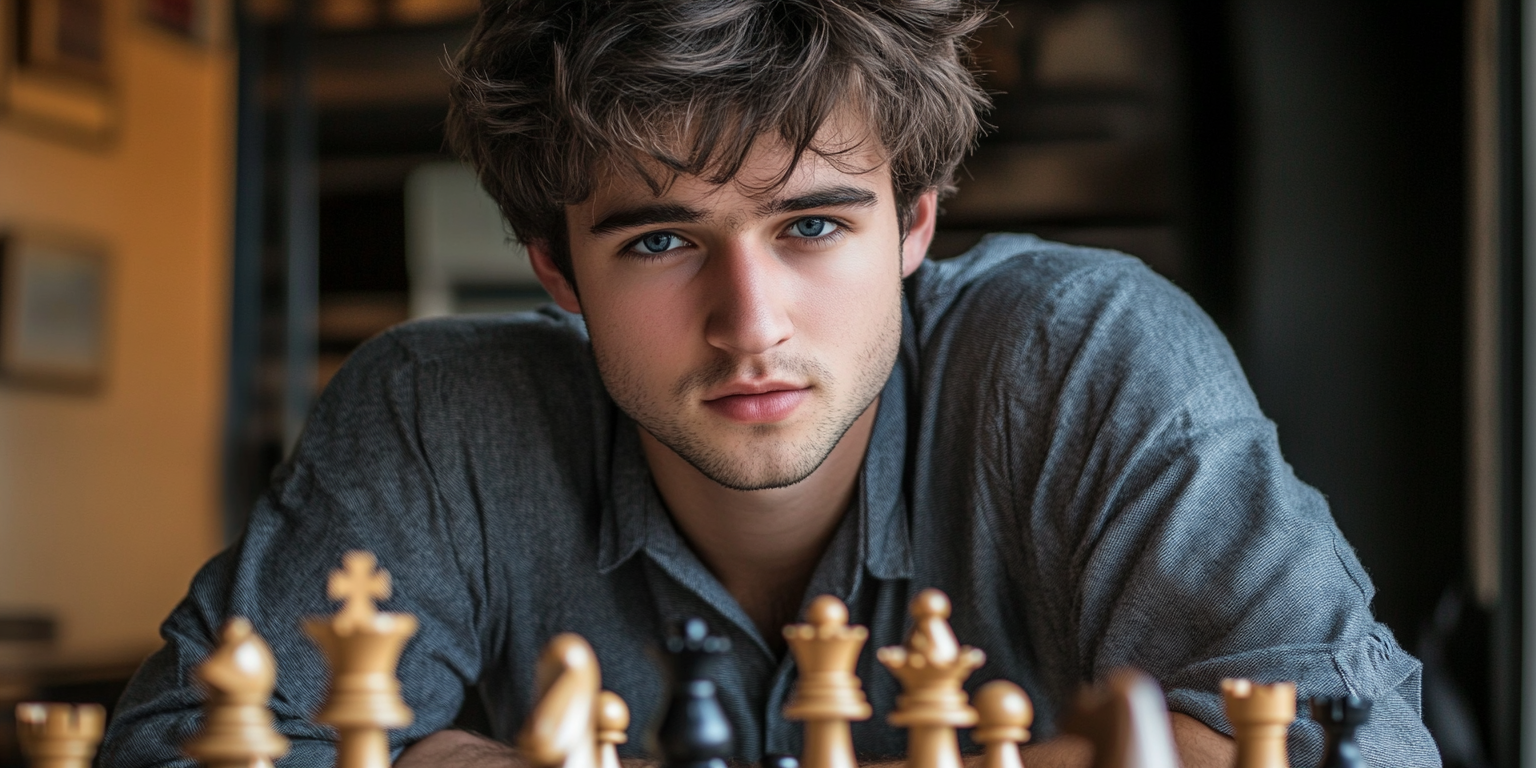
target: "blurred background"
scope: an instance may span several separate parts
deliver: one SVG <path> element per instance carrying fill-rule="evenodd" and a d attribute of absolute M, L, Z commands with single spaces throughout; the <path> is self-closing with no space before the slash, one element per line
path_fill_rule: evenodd
<path fill-rule="evenodd" d="M 0 0 L 0 766 L 15 764 L 10 702 L 35 697 L 112 702 L 198 566 L 232 538 L 322 386 L 357 344 L 393 324 L 432 314 L 519 310 L 544 298 L 493 205 L 444 148 L 445 60 L 466 37 L 478 3 L 464 0 Z M 1535 652 L 1526 655 L 1524 538 L 1535 464 L 1526 381 L 1528 258 L 1523 140 L 1528 135 L 1523 51 L 1532 48 L 1536 9 L 1518 0 L 1027 0 L 1001 4 L 1007 18 L 983 34 L 977 51 L 997 100 L 992 123 L 944 213 L 932 257 L 956 256 L 988 231 L 1021 231 L 1133 253 L 1193 295 L 1229 335 L 1299 477 L 1321 489 L 1377 586 L 1376 615 L 1425 663 L 1425 713 L 1449 766 L 1536 764 Z"/>

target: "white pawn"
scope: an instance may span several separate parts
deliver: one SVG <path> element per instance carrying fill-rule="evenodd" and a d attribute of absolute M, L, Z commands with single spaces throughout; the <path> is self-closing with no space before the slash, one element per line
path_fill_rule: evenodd
<path fill-rule="evenodd" d="M 1033 718 L 1032 704 L 1022 688 L 1008 680 L 995 680 L 984 685 L 977 693 L 975 707 L 978 713 L 978 725 L 972 733 L 972 740 L 985 747 L 982 768 L 1023 768 L 1019 745 L 1028 741 Z"/>
<path fill-rule="evenodd" d="M 598 756 L 598 768 L 621 768 L 616 746 L 627 742 L 627 731 L 630 721 L 630 712 L 622 697 L 612 691 L 604 690 L 599 694 L 596 717 Z"/>

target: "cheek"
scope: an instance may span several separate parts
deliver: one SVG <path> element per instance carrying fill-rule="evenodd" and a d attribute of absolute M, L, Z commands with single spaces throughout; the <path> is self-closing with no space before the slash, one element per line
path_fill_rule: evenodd
<path fill-rule="evenodd" d="M 675 378 L 678 370 L 686 367 L 681 354 L 685 346 L 679 342 L 695 324 L 685 303 L 677 299 L 676 293 L 655 285 L 631 284 L 620 290 L 583 290 L 584 315 L 593 341 L 604 357 L 624 366 L 626 374 L 650 380 L 664 380 Z"/>
<path fill-rule="evenodd" d="M 856 258 L 842 260 L 803 276 L 797 332 L 814 338 L 827 352 L 852 359 L 866 355 L 871 346 L 887 335 L 893 314 L 898 313 L 901 297 L 900 261 L 897 246 L 893 243 L 888 248 L 867 249 Z"/>

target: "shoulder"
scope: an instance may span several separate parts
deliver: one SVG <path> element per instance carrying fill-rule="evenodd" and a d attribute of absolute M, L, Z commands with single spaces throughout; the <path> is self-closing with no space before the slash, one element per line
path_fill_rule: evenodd
<path fill-rule="evenodd" d="M 357 365 L 460 367 L 467 368 L 512 365 L 552 355 L 559 359 L 579 359 L 587 354 L 588 340 L 581 318 L 551 306 L 534 311 L 493 315 L 448 316 L 412 321 L 394 327 L 364 344 L 354 356 Z"/>
<path fill-rule="evenodd" d="M 563 476 L 568 469 L 588 465 L 601 430 L 608 424 L 611 405 L 595 372 L 580 319 L 555 309 L 518 314 L 436 318 L 406 323 L 371 339 L 354 352 L 328 385 L 309 416 L 287 472 L 295 479 L 286 493 L 304 495 L 319 486 L 332 496 L 347 492 L 365 499 L 385 485 L 397 501 L 433 489 L 462 489 L 476 483 L 482 496 L 498 491 L 515 492 L 520 481 Z"/>
<path fill-rule="evenodd" d="M 1050 242 L 1030 235 L 991 235 L 962 257 L 926 265 L 911 277 L 908 287 L 920 357 L 926 367 L 960 371 L 973 379 L 994 381 L 1001 377 L 1005 394 L 1035 403 L 1065 397 L 1075 403 L 1105 405 L 1114 393 L 1134 392 L 1138 403 L 1171 405 L 1199 393 L 1215 397 L 1206 407 L 1222 404 L 1244 411 L 1256 407 L 1232 349 L 1219 329 L 1185 292 L 1132 256 L 1112 251 Z"/>
<path fill-rule="evenodd" d="M 406 323 L 382 333 L 357 349 L 328 384 L 306 425 L 305 434 L 323 442 L 336 439 L 375 440 L 383 429 L 408 443 L 442 441 L 456 443 L 515 430 L 527 442 L 555 433 L 591 433 L 610 406 L 598 376 L 581 319 L 551 307 L 530 313 L 435 318 Z"/>
<path fill-rule="evenodd" d="M 386 382 L 419 390 L 445 387 L 457 390 L 485 388 L 498 389 L 542 384 L 569 387 L 595 378 L 586 331 L 580 317 L 550 306 L 535 311 L 500 315 L 456 316 L 425 319 L 401 324 L 366 342 L 351 356 L 331 386 L 343 390 Z"/>
<path fill-rule="evenodd" d="M 1175 312 L 1185 320 L 1206 323 L 1205 316 L 1183 292 L 1134 257 L 1115 251 L 1046 241 L 1032 235 L 990 234 L 968 253 L 946 261 L 928 263 L 910 278 L 908 287 L 919 334 L 925 338 L 947 324 L 985 314 L 989 321 L 1013 324 L 1081 319 L 1141 308 Z"/>

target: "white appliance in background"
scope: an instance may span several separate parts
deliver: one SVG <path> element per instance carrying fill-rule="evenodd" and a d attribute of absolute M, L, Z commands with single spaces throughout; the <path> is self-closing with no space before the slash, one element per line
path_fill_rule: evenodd
<path fill-rule="evenodd" d="M 471 170 L 459 163 L 426 163 L 411 171 L 405 185 L 407 259 L 410 276 L 410 313 L 413 318 L 462 313 L 521 311 L 549 302 L 529 264 L 526 250 L 516 241 L 492 199 L 484 192 Z"/>

